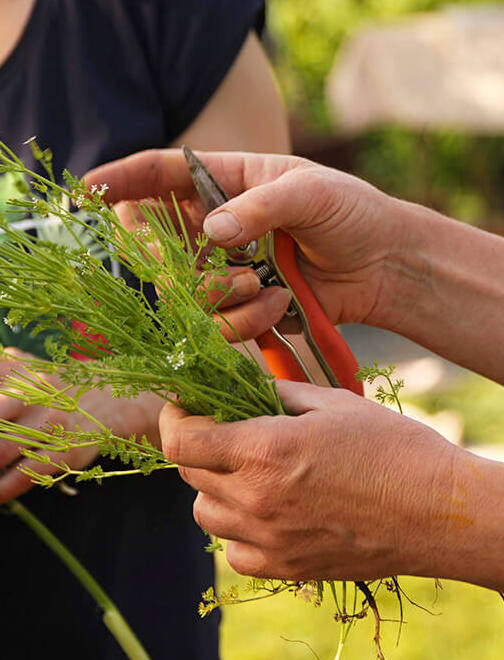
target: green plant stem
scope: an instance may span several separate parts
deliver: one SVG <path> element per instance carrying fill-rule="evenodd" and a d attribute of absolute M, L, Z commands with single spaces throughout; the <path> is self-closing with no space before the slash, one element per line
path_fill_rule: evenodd
<path fill-rule="evenodd" d="M 105 625 L 116 639 L 126 655 L 131 660 L 151 660 L 149 656 L 114 603 L 87 570 L 58 538 L 37 518 L 17 500 L 11 500 L 3 504 L 9 511 L 20 518 L 59 558 L 88 592 L 103 611 L 103 621 Z"/>
<path fill-rule="evenodd" d="M 277 595 L 278 594 L 290 589 L 292 585 L 285 585 L 285 586 L 274 590 L 269 593 L 244 599 L 237 599 L 226 602 L 226 606 L 230 605 L 239 604 L 266 599 Z"/>
<path fill-rule="evenodd" d="M 386 375 L 385 377 L 391 389 L 391 393 L 392 393 L 397 405 L 401 415 L 402 413 L 403 415 L 403 411 L 401 403 L 399 397 L 398 397 L 394 386 L 390 377 Z"/>
<path fill-rule="evenodd" d="M 105 478 L 121 476 L 128 476 L 144 474 L 141 469 L 122 470 L 104 472 L 94 478 L 98 481 Z M 81 475 L 85 471 L 78 470 L 74 470 L 67 468 L 64 473 L 57 477 L 53 477 L 53 484 L 63 480 L 72 475 L 77 476 Z M 155 465 L 151 468 L 151 472 L 164 469 L 171 469 L 179 467 L 175 464 L 163 464 L 159 465 Z M 59 469 L 63 469 L 61 465 L 51 461 L 50 464 Z M 26 474 L 31 474 L 23 470 L 23 467 L 18 469 Z"/>
<path fill-rule="evenodd" d="M 340 630 L 340 634 L 339 641 L 336 653 L 334 660 L 340 660 L 344 647 L 344 645 L 346 637 L 344 633 L 345 631 L 345 625 L 341 623 Z"/>

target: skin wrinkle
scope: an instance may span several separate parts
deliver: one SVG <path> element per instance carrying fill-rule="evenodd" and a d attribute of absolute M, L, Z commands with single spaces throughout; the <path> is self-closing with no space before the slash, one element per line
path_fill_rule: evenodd
<path fill-rule="evenodd" d="M 378 288 L 374 306 L 363 320 L 367 324 L 382 328 L 400 332 L 401 322 L 401 315 L 406 318 L 418 303 L 414 288 L 412 294 L 408 289 L 408 283 L 421 283 L 425 278 L 421 260 L 412 258 L 417 251 L 413 241 L 414 236 L 405 222 L 397 222 L 396 218 L 402 218 L 397 208 L 398 200 L 386 197 L 382 215 L 391 221 L 387 231 L 389 238 L 385 237 L 386 250 L 382 255 L 382 273 Z M 406 287 L 402 280 L 398 275 L 406 276 Z M 407 303 L 404 311 L 400 312 L 403 303 Z M 399 311 L 400 316 L 396 320 L 394 317 Z"/>
<path fill-rule="evenodd" d="M 303 181 L 303 187 L 301 191 L 310 191 L 304 193 L 304 205 L 299 206 L 299 218 L 306 217 L 307 227 L 301 222 L 295 226 L 297 233 L 301 239 L 303 234 L 307 229 L 311 232 L 319 229 L 327 225 L 335 216 L 341 213 L 344 203 L 344 196 L 339 193 L 338 198 L 339 207 L 337 204 L 335 211 L 334 197 L 327 199 L 324 195 L 320 194 L 325 188 L 327 184 L 327 176 L 310 167 L 305 173 L 309 181 Z M 299 197 L 299 182 L 295 181 L 293 187 Z M 345 216 L 352 212 L 353 206 L 357 204 L 356 199 L 349 209 L 345 212 Z"/>
<path fill-rule="evenodd" d="M 374 308 L 375 293 L 366 285 L 365 297 L 369 299 L 370 311 L 365 311 L 368 304 L 363 302 L 363 296 L 357 303 L 357 296 L 349 300 L 345 307 L 343 299 L 335 299 L 332 291 L 335 281 L 329 277 L 325 278 L 319 278 L 313 271 L 313 270 L 300 254 L 299 265 L 300 272 L 303 276 L 317 291 L 316 298 L 334 323 L 338 323 L 344 317 L 345 323 L 360 322 L 363 316 L 367 321 Z M 341 276 L 340 286 L 347 286 L 355 285 L 357 292 L 365 283 L 365 276 L 361 275 L 360 279 L 351 280 L 350 277 Z M 379 282 L 378 292 L 381 285 L 381 277 L 373 278 Z"/>
<path fill-rule="evenodd" d="M 390 291 L 395 292 L 390 298 L 389 304 L 385 306 L 383 300 L 377 300 L 375 307 L 377 311 L 382 309 L 382 316 L 387 313 L 387 322 L 373 320 L 377 326 L 401 334 L 403 329 L 420 306 L 422 302 L 419 293 L 421 289 L 427 293 L 423 294 L 427 296 L 430 287 L 429 283 L 432 277 L 432 270 L 427 261 L 421 258 L 421 252 L 416 252 L 417 261 L 416 266 L 413 270 L 410 265 L 412 260 L 411 252 L 407 261 L 398 257 L 403 253 L 398 253 L 390 257 L 384 265 L 385 275 L 390 274 L 390 280 L 394 282 L 401 279 L 403 289 L 400 293 L 393 285 L 382 290 L 386 292 Z"/>

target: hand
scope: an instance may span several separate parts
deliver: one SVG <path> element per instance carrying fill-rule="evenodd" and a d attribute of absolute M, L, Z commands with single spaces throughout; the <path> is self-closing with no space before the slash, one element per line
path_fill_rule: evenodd
<path fill-rule="evenodd" d="M 501 339 L 504 316 L 501 283 L 504 277 L 504 239 L 442 216 L 428 209 L 387 196 L 359 179 L 299 158 L 258 154 L 204 153 L 198 154 L 233 198 L 204 219 L 204 211 L 197 197 L 182 153 L 176 149 L 144 152 L 98 168 L 87 175 L 87 183 L 110 184 L 107 201 L 165 196 L 174 191 L 195 229 L 203 228 L 213 241 L 226 248 L 243 244 L 273 228 L 282 228 L 293 236 L 298 246 L 299 268 L 333 323 L 360 322 L 394 331 L 461 365 L 504 384 L 504 345 Z M 286 299 L 265 303 L 267 289 L 250 303 L 233 309 L 230 319 L 244 338 L 254 337 L 278 321 L 286 306 Z"/>
<path fill-rule="evenodd" d="M 204 230 L 214 242 L 224 247 L 238 246 L 262 235 L 271 229 L 281 227 L 294 237 L 299 247 L 298 260 L 301 271 L 333 322 L 364 322 L 379 325 L 381 312 L 388 307 L 390 270 L 386 267 L 392 246 L 396 244 L 402 231 L 390 210 L 389 198 L 371 186 L 349 175 L 295 157 L 270 155 L 202 153 L 198 154 L 231 196 L 238 196 L 211 213 L 204 222 L 205 213 L 194 188 L 183 155 L 177 150 L 144 152 L 97 168 L 86 176 L 87 185 L 108 183 L 107 201 L 133 200 L 160 196 L 168 199 L 172 189 L 180 202 L 193 231 Z M 248 333 L 238 328 L 242 335 L 253 336 L 278 321 L 278 315 L 256 299 L 248 312 Z M 247 307 L 241 307 L 229 320 L 238 325 Z M 119 204 L 118 211 L 127 223 L 127 216 Z M 269 295 L 266 289 L 260 296 Z M 285 309 L 285 303 L 276 309 Z"/>
<path fill-rule="evenodd" d="M 163 197 L 171 217 L 176 219 L 176 214 L 171 201 L 171 192 L 175 191 L 177 201 L 182 211 L 190 239 L 194 240 L 198 234 L 202 232 L 202 223 L 205 216 L 204 207 L 192 183 L 187 166 L 180 150 L 171 149 L 164 152 L 149 151 L 96 168 L 85 176 L 86 183 L 90 186 L 96 181 L 114 180 L 114 190 L 107 193 L 106 201 L 115 203 L 115 209 L 124 226 L 132 231 L 136 231 L 143 217 L 132 200 L 139 200 L 153 204 L 157 203 L 152 198 Z M 250 267 L 229 267 L 227 277 L 217 279 L 229 291 L 219 307 L 220 312 L 225 310 L 226 319 L 243 339 L 249 339 L 262 334 L 284 316 L 291 299 L 290 292 L 280 287 L 271 287 L 261 290 L 259 278 Z M 176 186 L 168 179 L 161 184 L 162 192 L 157 188 L 157 184 L 152 180 L 143 188 L 138 185 L 137 177 L 143 177 L 157 165 L 154 161 L 151 165 L 151 158 L 156 159 L 156 154 L 166 153 L 176 157 L 178 167 L 182 168 L 187 178 L 186 185 Z M 236 334 L 223 322 L 221 326 L 224 335 L 230 341 L 236 341 Z M 209 294 L 209 301 L 215 305 L 224 296 L 221 291 L 215 290 Z M 158 258 L 158 253 L 155 245 L 149 245 L 150 251 Z"/>
<path fill-rule="evenodd" d="M 106 391 L 91 391 L 83 395 L 80 401 L 81 407 L 111 429 L 116 435 L 127 437 L 134 433 L 138 435 L 146 434 L 152 442 L 159 445 L 159 435 L 157 427 L 157 418 L 164 401 L 151 394 L 140 395 L 136 400 L 115 399 Z M 0 440 L 0 504 L 10 499 L 17 497 L 32 488 L 30 477 L 17 469 L 22 466 L 30 468 L 42 474 L 53 474 L 57 472 L 57 468 L 29 459 L 20 457 L 19 446 L 15 443 Z M 0 394 L 0 418 L 22 424 L 32 428 L 39 428 L 48 424 L 60 424 L 70 431 L 78 425 L 84 430 L 94 427 L 89 420 L 76 413 L 71 414 L 38 406 L 26 406 L 18 400 Z M 53 461 L 58 462 L 64 461 L 73 469 L 84 469 L 98 456 L 97 447 L 86 447 L 66 453 L 54 452 L 40 452 L 50 456 Z M 19 363 L 12 360 L 1 360 L 0 365 L 0 382 L 4 379 L 13 368 L 20 369 Z M 62 384 L 57 375 L 45 375 L 45 379 L 57 386 Z M 31 356 L 16 349 L 8 348 L 5 352 L 27 358 Z"/>
<path fill-rule="evenodd" d="M 454 453 L 460 451 L 431 429 L 346 391 L 279 381 L 280 396 L 297 417 L 264 417 L 235 423 L 215 424 L 207 418 L 187 416 L 185 412 L 168 404 L 161 413 L 160 426 L 164 454 L 179 465 L 182 478 L 199 491 L 194 507 L 194 516 L 200 526 L 219 537 L 229 539 L 227 550 L 229 563 L 239 572 L 247 575 L 302 580 L 335 578 L 361 580 L 400 574 L 442 575 L 445 567 L 438 564 L 438 549 L 446 537 L 445 528 L 451 515 L 452 467 Z"/>

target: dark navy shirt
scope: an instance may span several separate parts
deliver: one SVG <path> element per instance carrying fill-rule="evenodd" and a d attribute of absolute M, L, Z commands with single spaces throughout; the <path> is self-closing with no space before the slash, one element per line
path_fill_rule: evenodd
<path fill-rule="evenodd" d="M 12 54 L 0 69 L 0 138 L 33 167 L 29 148 L 22 143 L 35 134 L 40 145 L 53 149 L 55 173 L 66 167 L 78 177 L 96 165 L 145 148 L 166 146 L 190 124 L 213 94 L 236 57 L 249 31 L 262 20 L 263 2 L 253 0 L 38 0 L 24 33 Z M 218 656 L 218 614 L 201 621 L 196 611 L 201 592 L 213 582 L 212 558 L 202 550 L 207 541 L 191 518 L 194 493 L 172 472 L 148 476 L 106 480 L 102 485 L 82 483 L 77 497 L 70 497 L 57 490 L 34 489 L 21 500 L 59 536 L 100 582 L 124 614 L 154 660 L 210 660 Z M 102 623 L 94 602 L 53 555 L 18 519 L 0 514 L 0 657 L 4 660 L 31 660 L 48 657 L 58 660 L 110 660 L 125 657 Z"/>

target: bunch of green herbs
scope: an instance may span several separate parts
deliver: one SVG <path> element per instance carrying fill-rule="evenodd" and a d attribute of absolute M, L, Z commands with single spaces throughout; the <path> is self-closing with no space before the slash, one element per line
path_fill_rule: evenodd
<path fill-rule="evenodd" d="M 135 233 L 125 229 L 114 211 L 102 201 L 107 185 L 89 190 L 66 170 L 63 174 L 68 190 L 56 183 L 49 166 L 46 178 L 31 171 L 3 144 L 0 153 L 0 171 L 20 174 L 29 179 L 37 195 L 12 200 L 13 210 L 59 221 L 73 240 L 57 243 L 18 229 L 4 217 L 0 219 L 0 226 L 7 240 L 0 241 L 0 302 L 8 311 L 4 321 L 10 328 L 32 326 L 32 335 L 49 330 L 58 332 L 46 340 L 45 348 L 52 360 L 27 360 L 26 371 L 19 371 L 5 383 L 26 403 L 77 410 L 79 397 L 88 390 L 110 386 L 116 397 L 134 397 L 143 392 L 152 392 L 183 407 L 192 413 L 211 416 L 217 421 L 233 421 L 266 414 L 270 415 L 284 412 L 272 377 L 266 376 L 252 355 L 245 356 L 226 342 L 220 330 L 220 323 L 225 322 L 210 299 L 209 292 L 220 287 L 218 278 L 226 274 L 224 251 L 215 248 L 206 260 L 207 239 L 203 234 L 190 238 L 175 198 L 168 202 L 175 212 L 173 220 L 164 201 L 139 205 Z M 89 236 L 97 248 L 133 273 L 141 283 L 139 292 L 130 287 L 123 278 L 115 276 L 92 251 Z M 69 445 L 98 441 L 95 434 L 68 434 L 60 429 L 48 429 L 43 441 L 61 445 L 66 452 Z M 47 384 L 35 383 L 35 373 L 55 373 L 72 391 L 61 404 L 62 395 Z M 142 290 L 147 282 L 153 284 L 159 296 L 153 308 Z M 16 430 L 4 422 L 1 437 L 12 440 Z M 68 200 L 85 212 L 86 218 L 70 212 Z M 132 439 L 132 452 L 141 444 Z M 104 438 L 100 448 L 107 437 L 104 428 L 98 428 Z M 155 245 L 157 254 L 152 254 L 148 245 Z M 76 353 L 92 360 L 77 360 Z"/>

